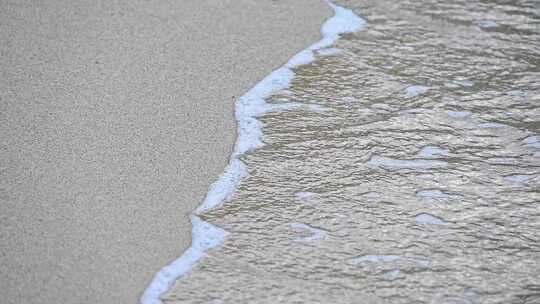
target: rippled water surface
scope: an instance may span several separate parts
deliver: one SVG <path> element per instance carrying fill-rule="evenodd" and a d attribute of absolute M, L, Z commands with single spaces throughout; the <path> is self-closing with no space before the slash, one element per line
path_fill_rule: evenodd
<path fill-rule="evenodd" d="M 165 302 L 272 303 L 540 303 L 540 1 L 385 1 L 368 1 L 339 1 L 367 20 L 367 26 L 358 33 L 345 35 L 329 50 L 320 51 L 314 63 L 297 68 L 291 87 L 267 100 L 272 103 L 296 102 L 302 105 L 262 116 L 265 146 L 243 156 L 249 173 L 229 202 L 201 217 L 231 233 L 221 245 L 211 251 L 163 297 Z"/>

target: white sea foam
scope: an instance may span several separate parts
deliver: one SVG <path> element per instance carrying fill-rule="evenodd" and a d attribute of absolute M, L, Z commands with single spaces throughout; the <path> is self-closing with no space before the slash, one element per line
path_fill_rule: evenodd
<path fill-rule="evenodd" d="M 296 229 L 309 231 L 312 234 L 309 236 L 295 239 L 295 241 L 300 242 L 311 242 L 316 241 L 322 239 L 326 236 L 326 231 L 325 231 L 321 229 L 315 228 L 303 223 L 294 222 L 289 224 L 290 227 Z"/>
<path fill-rule="evenodd" d="M 387 104 L 381 103 L 376 103 L 371 105 L 371 108 L 376 109 L 388 111 L 394 111 L 397 109 Z"/>
<path fill-rule="evenodd" d="M 515 96 L 522 97 L 526 96 L 528 94 L 524 91 L 520 90 L 510 90 L 512 91 L 508 91 L 507 94 L 511 96 Z"/>
<path fill-rule="evenodd" d="M 453 118 L 465 118 L 470 116 L 471 114 L 471 112 L 467 111 L 447 111 L 448 116 L 449 116 Z"/>
<path fill-rule="evenodd" d="M 419 151 L 418 156 L 424 158 L 434 158 L 438 156 L 444 156 L 448 155 L 449 151 L 435 146 L 425 146 Z"/>
<path fill-rule="evenodd" d="M 421 224 L 442 225 L 448 225 L 450 224 L 446 221 L 438 217 L 425 213 L 420 213 L 422 214 L 418 214 L 415 218 L 416 222 L 420 223 Z"/>
<path fill-rule="evenodd" d="M 373 156 L 367 163 L 368 166 L 375 167 L 399 168 L 420 169 L 438 168 L 445 167 L 449 164 L 442 161 L 430 160 L 418 159 L 404 160 L 378 156 Z"/>
<path fill-rule="evenodd" d="M 524 184 L 535 177 L 534 175 L 526 175 L 517 174 L 513 175 L 509 175 L 504 177 L 505 180 L 512 183 L 519 184 Z"/>
<path fill-rule="evenodd" d="M 536 136 L 530 136 L 524 139 L 523 142 L 528 148 L 536 149 L 540 149 L 540 136 L 534 135 Z"/>
<path fill-rule="evenodd" d="M 467 87 L 471 87 L 475 84 L 474 83 L 468 80 L 455 80 L 449 83 L 444 83 L 445 87 L 452 88 Z"/>
<path fill-rule="evenodd" d="M 384 276 L 384 279 L 391 281 L 395 280 L 401 277 L 401 273 L 399 269 L 395 269 L 388 272 L 384 273 L 383 278 Z"/>
<path fill-rule="evenodd" d="M 322 49 L 317 52 L 320 56 L 332 56 L 340 54 L 342 51 L 341 49 L 335 48 L 324 48 L 326 49 Z"/>
<path fill-rule="evenodd" d="M 293 56 L 285 66 L 288 68 L 292 68 L 310 63 L 314 60 L 314 54 L 312 50 L 311 49 L 307 49 L 300 52 Z"/>
<path fill-rule="evenodd" d="M 415 176 L 420 179 L 427 180 L 434 180 L 437 178 L 432 174 L 422 174 Z"/>
<path fill-rule="evenodd" d="M 486 161 L 493 164 L 513 164 L 517 162 L 518 161 L 514 158 L 506 157 L 494 157 L 486 159 L 488 160 Z"/>
<path fill-rule="evenodd" d="M 312 105 L 308 105 L 307 108 L 308 109 L 313 112 L 320 113 L 322 113 L 330 110 L 331 109 L 320 105 L 314 104 L 310 104 Z"/>
<path fill-rule="evenodd" d="M 196 210 L 197 213 L 203 213 L 211 209 L 230 198 L 238 183 L 247 176 L 247 170 L 243 162 L 236 158 L 233 158 L 219 179 L 210 186 L 210 189 L 203 202 Z"/>
<path fill-rule="evenodd" d="M 287 102 L 285 103 L 277 103 L 269 104 L 268 103 L 266 112 L 285 110 L 297 109 L 302 108 L 311 112 L 320 113 L 326 112 L 327 111 L 331 109 L 317 104 L 307 104 L 295 102 Z"/>
<path fill-rule="evenodd" d="M 429 189 L 425 190 L 421 190 L 416 192 L 417 197 L 425 198 L 442 199 L 451 198 L 455 195 L 452 195 L 437 189 Z"/>
<path fill-rule="evenodd" d="M 481 20 L 476 22 L 478 26 L 480 26 L 482 28 L 494 28 L 499 26 L 495 21 L 489 20 Z"/>
<path fill-rule="evenodd" d="M 345 96 L 347 97 L 343 97 L 341 100 L 346 103 L 352 103 L 357 101 L 357 98 L 350 96 Z"/>
<path fill-rule="evenodd" d="M 452 82 L 450 83 L 445 83 L 444 85 L 445 87 L 453 89 L 461 87 L 459 85 Z"/>
<path fill-rule="evenodd" d="M 287 88 L 294 76 L 293 68 L 314 61 L 314 51 L 331 46 L 339 37 L 343 33 L 355 32 L 365 25 L 365 21 L 356 15 L 352 11 L 325 1 L 333 9 L 335 14 L 323 24 L 321 30 L 323 37 L 320 41 L 312 45 L 294 56 L 282 67 L 272 72 L 254 87 L 237 100 L 235 106 L 235 115 L 237 122 L 237 138 L 231 160 L 225 171 L 211 187 L 200 207 L 196 210 L 196 214 L 205 212 L 217 206 L 230 198 L 239 182 L 247 176 L 247 170 L 239 158 L 246 152 L 263 146 L 261 124 L 256 118 L 266 112 L 284 108 L 270 105 L 264 99 L 278 91 Z M 206 251 L 218 245 L 227 236 L 225 231 L 199 219 L 196 215 L 192 215 L 192 245 L 182 256 L 160 270 L 155 276 L 139 301 L 143 304 L 157 304 L 161 303 L 159 296 L 170 288 L 174 281 L 186 273 L 197 261 L 203 257 Z"/>
<path fill-rule="evenodd" d="M 407 257 L 396 255 L 364 255 L 350 260 L 351 263 L 357 265 L 355 264 L 376 263 L 389 263 L 399 261 L 405 261 L 410 262 L 426 267 L 430 265 L 430 261 L 422 259 L 417 258 Z"/>
<path fill-rule="evenodd" d="M 469 87 L 471 87 L 475 84 L 471 81 L 467 80 L 455 80 L 454 83 L 460 86 Z"/>
<path fill-rule="evenodd" d="M 170 288 L 175 279 L 183 275 L 201 258 L 205 251 L 220 244 L 226 236 L 227 232 L 206 222 L 202 221 L 198 216 L 191 215 L 192 229 L 192 245 L 182 255 L 182 256 L 170 264 L 162 268 L 154 277 L 152 281 L 143 294 L 141 298 L 141 303 L 147 304 L 154 303 L 161 303 L 159 296 Z"/>
<path fill-rule="evenodd" d="M 429 87 L 425 86 L 418 85 L 414 85 L 406 88 L 406 95 L 410 97 L 413 97 L 424 94 L 425 93 L 429 90 Z"/>
<path fill-rule="evenodd" d="M 380 263 L 384 263 L 393 262 L 401 258 L 400 256 L 396 255 L 366 255 L 359 257 L 352 260 L 350 261 L 354 264 L 369 263 L 375 263 L 379 262 Z"/>
<path fill-rule="evenodd" d="M 296 193 L 295 192 L 295 197 L 300 200 L 306 200 L 314 196 L 316 194 L 312 192 L 302 191 L 301 191 Z"/>
<path fill-rule="evenodd" d="M 363 197 L 370 199 L 377 199 L 381 197 L 381 194 L 377 192 L 370 192 L 362 194 Z"/>
<path fill-rule="evenodd" d="M 506 125 L 498 123 L 488 122 L 486 123 L 482 123 L 477 126 L 480 128 L 488 129 L 495 128 L 500 128 L 507 127 Z"/>

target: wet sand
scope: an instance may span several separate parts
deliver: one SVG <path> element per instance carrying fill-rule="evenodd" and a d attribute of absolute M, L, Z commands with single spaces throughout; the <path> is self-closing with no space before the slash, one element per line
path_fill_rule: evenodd
<path fill-rule="evenodd" d="M 298 51 L 320 38 L 320 25 L 332 12 L 323 2 L 306 0 L 282 1 L 183 1 L 108 2 L 56 1 L 44 3 L 14 1 L 2 3 L 0 13 L 0 93 L 2 145 L 0 224 L 1 262 L 0 292 L 3 303 L 136 303 L 157 270 L 180 255 L 190 244 L 190 226 L 188 215 L 202 200 L 210 184 L 219 176 L 227 162 L 235 138 L 235 125 L 232 111 L 234 99 Z"/>

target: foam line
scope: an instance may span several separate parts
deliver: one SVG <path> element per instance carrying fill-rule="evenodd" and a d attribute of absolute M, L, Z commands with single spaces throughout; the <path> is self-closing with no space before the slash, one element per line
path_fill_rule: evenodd
<path fill-rule="evenodd" d="M 161 303 L 159 296 L 163 293 L 167 291 L 175 280 L 187 272 L 203 255 L 205 251 L 216 246 L 223 241 L 227 234 L 223 229 L 216 227 L 207 222 L 202 221 L 198 216 L 191 215 L 192 229 L 192 245 L 183 253 L 181 257 L 164 267 L 154 276 L 153 280 L 144 293 L 141 299 L 141 303 L 147 304 L 152 303 Z"/>
<path fill-rule="evenodd" d="M 321 31 L 323 38 L 319 41 L 292 57 L 285 65 L 271 73 L 236 101 L 235 106 L 235 116 L 237 123 L 237 137 L 233 153 L 229 163 L 224 172 L 216 182 L 212 184 L 203 202 L 191 217 L 192 225 L 192 244 L 181 256 L 170 264 L 162 268 L 155 276 L 139 301 L 143 304 L 158 304 L 162 303 L 159 297 L 170 288 L 174 281 L 181 277 L 199 260 L 203 257 L 206 251 L 220 244 L 228 233 L 221 229 L 201 220 L 197 215 L 212 209 L 229 199 L 234 192 L 239 182 L 247 176 L 247 169 L 240 159 L 242 155 L 249 151 L 263 146 L 261 124 L 256 118 L 262 114 L 274 110 L 280 110 L 282 107 L 273 107 L 265 102 L 265 98 L 278 91 L 288 87 L 295 74 L 292 68 L 312 62 L 315 58 L 314 51 L 330 46 L 339 38 L 340 34 L 354 32 L 360 29 L 365 25 L 365 21 L 356 15 L 352 11 L 325 1 L 334 11 L 334 16 L 327 20 L 322 26 Z"/>

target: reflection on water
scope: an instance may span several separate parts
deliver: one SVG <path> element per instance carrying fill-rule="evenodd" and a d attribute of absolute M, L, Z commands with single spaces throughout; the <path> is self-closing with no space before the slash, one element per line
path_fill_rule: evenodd
<path fill-rule="evenodd" d="M 204 219 L 231 232 L 224 244 L 212 251 L 163 297 L 165 302 L 266 303 L 515 303 L 540 303 L 540 3 L 536 1 L 405 1 L 340 1 L 366 19 L 369 25 L 361 32 L 344 36 L 332 49 L 321 51 L 317 60 L 296 70 L 297 75 L 290 88 L 272 97 L 271 103 L 297 102 L 306 105 L 262 115 L 265 146 L 244 156 L 250 174 L 229 202 L 204 215 Z"/>

